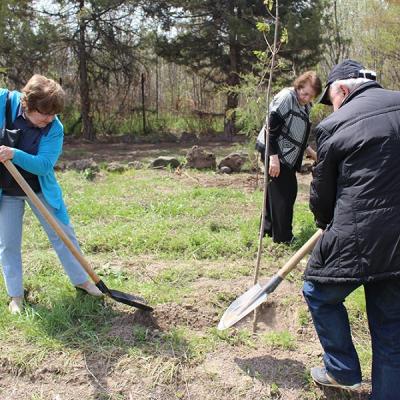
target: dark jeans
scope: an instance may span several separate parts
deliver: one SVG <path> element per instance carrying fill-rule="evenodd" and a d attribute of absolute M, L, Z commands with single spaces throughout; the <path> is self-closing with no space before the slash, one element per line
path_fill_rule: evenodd
<path fill-rule="evenodd" d="M 280 175 L 276 178 L 271 178 L 267 191 L 267 200 L 265 218 L 264 233 L 273 238 L 273 241 L 278 243 L 283 242 L 290 242 L 293 237 L 292 229 L 293 209 L 297 194 L 297 186 L 296 171 L 281 163 L 280 164 Z"/>
<path fill-rule="evenodd" d="M 400 280 L 387 280 L 364 284 L 368 321 L 372 345 L 372 391 L 371 400 L 400 400 L 400 390 L 397 386 L 400 382 Z M 324 361 L 326 369 L 332 377 L 341 383 L 351 385 L 362 381 L 359 360 L 352 341 L 347 311 L 343 304 L 346 297 L 361 284 L 324 284 L 306 281 L 303 288 L 303 293 L 309 307 L 317 333 L 324 351 Z"/>

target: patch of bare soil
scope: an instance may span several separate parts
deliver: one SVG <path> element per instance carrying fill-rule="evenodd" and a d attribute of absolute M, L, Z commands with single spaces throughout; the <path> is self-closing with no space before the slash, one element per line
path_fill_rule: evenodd
<path fill-rule="evenodd" d="M 309 381 L 305 372 L 311 367 L 309 345 L 301 342 L 302 350 L 288 351 L 270 348 L 258 348 L 250 351 L 236 348 L 234 352 L 228 348 L 221 347 L 216 352 L 209 354 L 204 362 L 196 368 L 199 379 L 206 379 L 212 377 L 212 384 L 201 388 L 193 389 L 202 394 L 195 398 L 217 399 L 244 399 L 248 400 L 257 399 L 280 399 L 291 400 L 308 399 L 331 400 L 347 400 L 352 399 L 367 400 L 369 389 L 367 385 L 355 392 L 342 391 L 335 389 L 321 389 Z"/>
<path fill-rule="evenodd" d="M 187 143 L 179 144 L 171 142 L 152 144 L 111 143 L 98 143 L 78 142 L 74 141 L 65 143 L 62 158 L 63 161 L 68 161 L 77 160 L 83 158 L 92 158 L 97 162 L 102 162 L 121 161 L 126 162 L 151 158 L 155 158 L 161 155 L 185 156 L 194 143 Z M 201 144 L 201 147 L 206 150 L 215 152 L 215 150 L 228 149 L 232 148 L 232 143 L 226 142 L 221 143 Z"/>
<path fill-rule="evenodd" d="M 248 192 L 254 192 L 256 189 L 262 191 L 264 186 L 264 175 L 261 173 L 244 171 L 240 173 L 226 174 L 221 174 L 217 173 L 211 174 L 204 174 L 197 171 L 182 169 L 175 172 L 174 176 L 178 179 L 192 186 L 226 188 L 239 189 Z M 306 202 L 308 201 L 309 193 L 309 188 L 312 178 L 311 173 L 296 173 L 299 188 L 298 192 L 297 201 Z"/>
<path fill-rule="evenodd" d="M 260 305 L 257 310 L 257 326 L 259 332 L 268 332 L 272 331 L 277 332 L 289 331 L 295 335 L 299 334 L 315 338 L 312 327 L 299 327 L 300 312 L 299 305 L 303 305 L 303 300 L 301 292 L 297 285 L 287 281 L 283 281 L 273 294 L 268 295 L 266 302 Z M 231 293 L 233 299 L 237 298 L 253 285 L 253 277 L 244 277 L 239 279 L 219 281 L 205 278 L 200 279 L 193 285 L 196 289 L 196 293 L 202 293 L 205 300 L 204 305 L 211 301 L 213 294 L 219 293 Z M 251 313 L 236 324 L 234 328 L 252 330 L 253 322 L 253 313 Z M 263 282 L 268 280 L 263 277 Z"/>
<path fill-rule="evenodd" d="M 309 173 L 297 173 L 297 178 L 299 190 L 298 191 L 297 201 L 306 202 L 308 202 L 309 196 L 309 190 L 310 184 L 312 180 L 312 175 L 309 171 Z"/>
<path fill-rule="evenodd" d="M 89 352 L 82 348 L 76 349 L 70 354 L 56 353 L 43 359 L 42 365 L 34 371 L 18 371 L 3 360 L 0 365 L 0 399 L 5 400 L 23 399 L 58 400 L 101 400 L 105 399 L 118 400 L 251 400 L 255 399 L 314 400 L 367 400 L 369 388 L 366 384 L 361 390 L 352 394 L 330 389 L 322 389 L 312 384 L 307 376 L 309 368 L 320 363 L 321 350 L 311 324 L 299 330 L 297 311 L 302 296 L 294 283 L 284 281 L 260 309 L 259 316 L 258 333 L 289 331 L 296 339 L 296 348 L 292 350 L 255 342 L 255 345 L 220 343 L 217 348 L 210 350 L 200 362 L 186 362 L 184 354 L 178 357 L 173 349 L 155 350 L 150 349 L 141 357 L 132 359 L 121 346 L 109 347 L 107 351 Z M 200 334 L 218 323 L 220 308 L 214 310 L 209 299 L 215 291 L 232 289 L 239 294 L 248 287 L 251 279 L 247 277 L 232 281 L 218 281 L 203 277 L 193 283 L 193 294 L 183 304 L 169 303 L 157 306 L 152 314 L 140 311 L 128 311 L 124 308 L 113 318 L 109 337 L 125 342 L 132 350 L 136 348 L 136 339 L 133 333 L 134 327 L 140 325 L 147 328 L 147 335 L 154 338 L 174 327 L 187 326 Z M 252 318 L 250 315 L 228 333 L 235 336 L 240 328 L 251 329 Z"/>
<path fill-rule="evenodd" d="M 263 176 L 259 174 L 245 172 L 229 174 L 221 174 L 217 173 L 209 174 L 205 174 L 192 170 L 178 170 L 175 174 L 180 181 L 186 182 L 192 186 L 226 188 L 239 189 L 250 192 L 257 189 L 261 190 L 263 186 Z"/>
<path fill-rule="evenodd" d="M 152 313 L 136 312 L 135 315 L 134 322 L 156 330 L 166 331 L 179 326 L 188 327 L 193 330 L 197 331 L 201 331 L 208 327 L 211 327 L 216 325 L 218 321 L 218 314 L 207 308 L 200 306 L 202 305 L 169 303 L 156 306 Z"/>

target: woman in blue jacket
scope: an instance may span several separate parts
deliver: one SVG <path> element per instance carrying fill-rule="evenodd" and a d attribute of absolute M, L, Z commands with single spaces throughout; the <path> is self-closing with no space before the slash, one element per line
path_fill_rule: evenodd
<path fill-rule="evenodd" d="M 0 127 L 4 127 L 6 119 L 6 103 L 11 113 L 12 129 L 19 129 L 21 134 L 16 148 L 0 145 L 0 162 L 12 160 L 31 187 L 53 215 L 57 218 L 64 230 L 76 246 L 79 248 L 62 196 L 62 192 L 54 174 L 54 167 L 62 151 L 63 139 L 63 127 L 57 116 L 64 108 L 65 93 L 59 84 L 52 80 L 40 75 L 33 75 L 21 92 L 0 89 Z M 2 171 L 0 179 L 0 262 L 2 266 L 7 291 L 11 299 L 9 308 L 12 313 L 20 313 L 23 305 L 22 261 L 21 250 L 23 218 L 25 202 L 27 202 L 45 230 L 57 254 L 64 269 L 74 286 L 83 289 L 91 295 L 100 297 L 101 293 L 93 283 L 89 281 L 85 271 L 35 207 L 16 182 L 7 171 Z"/>

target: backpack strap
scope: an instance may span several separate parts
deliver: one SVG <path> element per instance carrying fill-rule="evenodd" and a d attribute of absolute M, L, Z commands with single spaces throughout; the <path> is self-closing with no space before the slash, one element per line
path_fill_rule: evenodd
<path fill-rule="evenodd" d="M 5 114 L 6 126 L 5 124 L 6 129 L 12 130 L 13 128 L 12 115 L 11 104 L 11 100 L 10 93 L 8 90 L 6 102 L 6 107 Z"/>

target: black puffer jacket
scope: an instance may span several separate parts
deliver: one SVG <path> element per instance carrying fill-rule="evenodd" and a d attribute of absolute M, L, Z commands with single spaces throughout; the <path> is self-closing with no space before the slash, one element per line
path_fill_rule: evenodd
<path fill-rule="evenodd" d="M 394 277 L 400 278 L 400 92 L 382 89 L 376 82 L 369 82 L 362 85 L 351 94 L 339 109 L 319 124 L 316 129 L 318 162 L 315 168 L 310 195 L 310 207 L 319 226 L 327 224 L 326 230 L 314 249 L 310 258 L 305 274 L 305 279 L 312 281 L 327 282 L 366 282 Z"/>

